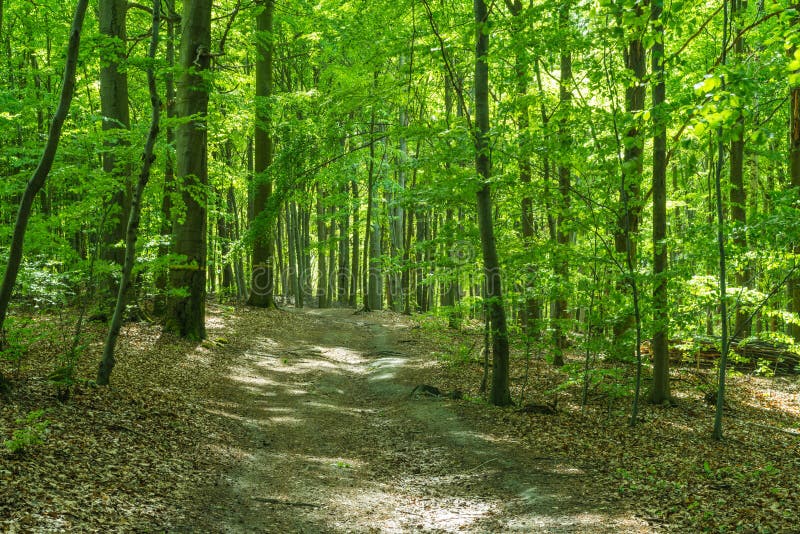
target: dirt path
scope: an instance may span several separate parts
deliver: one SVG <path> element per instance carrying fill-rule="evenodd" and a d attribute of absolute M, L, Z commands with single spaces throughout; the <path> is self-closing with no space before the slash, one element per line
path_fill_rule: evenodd
<path fill-rule="evenodd" d="M 204 408 L 219 417 L 235 438 L 235 446 L 214 443 L 214 436 L 209 436 L 211 446 L 223 447 L 232 469 L 197 497 L 196 516 L 187 520 L 186 529 L 216 532 L 646 532 L 648 527 L 629 519 L 611 517 L 601 510 L 583 510 L 576 488 L 585 473 L 542 456 L 529 455 L 468 425 L 458 414 L 464 402 L 409 395 L 427 365 L 418 334 L 407 319 L 387 313 L 356 315 L 350 310 L 290 310 L 261 313 L 256 337 L 234 330 L 224 350 L 237 352 L 234 365 Z"/>

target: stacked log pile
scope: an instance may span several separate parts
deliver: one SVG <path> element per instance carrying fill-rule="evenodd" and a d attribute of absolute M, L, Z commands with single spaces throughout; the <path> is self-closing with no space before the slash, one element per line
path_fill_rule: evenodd
<path fill-rule="evenodd" d="M 796 374 L 800 372 L 800 355 L 797 348 L 785 343 L 753 339 L 735 340 L 731 342 L 731 363 L 739 370 L 752 370 L 758 367 L 767 367 L 776 373 L 783 374 Z M 696 337 L 690 340 L 671 340 L 669 353 L 672 366 L 691 366 L 699 368 L 706 368 L 713 367 L 720 355 L 720 338 Z M 648 341 L 642 344 L 642 354 L 650 355 L 650 345 Z"/>

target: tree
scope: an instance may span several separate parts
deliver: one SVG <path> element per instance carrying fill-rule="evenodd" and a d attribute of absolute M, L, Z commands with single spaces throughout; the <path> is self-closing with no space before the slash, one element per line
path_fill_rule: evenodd
<path fill-rule="evenodd" d="M 790 100 L 789 107 L 790 129 L 789 154 L 790 184 L 796 191 L 800 192 L 800 56 L 800 46 L 796 45 L 791 48 L 791 56 L 795 61 L 795 67 L 790 74 Z M 789 281 L 790 312 L 800 315 L 800 278 L 795 275 Z M 790 333 L 795 341 L 800 341 L 800 324 L 795 322 L 790 325 Z M 792 23 L 793 27 L 798 26 L 800 16 L 796 15 Z M 800 255 L 800 244 L 795 244 L 794 255 Z M 800 3 L 793 6 L 800 13 Z"/>
<path fill-rule="evenodd" d="M 148 56 L 150 60 L 147 69 L 148 86 L 151 105 L 151 121 L 148 134 L 142 154 L 142 167 L 131 200 L 131 207 L 127 224 L 125 241 L 126 245 L 121 280 L 119 285 L 116 303 L 97 376 L 97 385 L 108 385 L 115 362 L 114 354 L 125 311 L 128 289 L 132 279 L 132 274 L 136 251 L 136 244 L 140 220 L 142 197 L 150 176 L 150 170 L 154 160 L 154 147 L 158 135 L 161 105 L 156 83 L 154 62 L 159 40 L 160 10 L 160 0 L 153 0 L 151 38 Z"/>
<path fill-rule="evenodd" d="M 127 72 L 120 62 L 125 58 L 127 37 L 126 32 L 126 14 L 128 9 L 127 0 L 99 0 L 99 30 L 105 39 L 105 46 L 100 48 L 102 57 L 100 76 L 100 100 L 103 119 L 103 130 L 108 133 L 108 139 L 102 158 L 104 171 L 115 180 L 109 205 L 113 207 L 103 233 L 103 258 L 120 266 L 124 263 L 125 249 L 117 244 L 124 240 L 130 208 L 130 173 L 131 167 L 125 157 L 118 154 L 118 148 L 127 145 L 123 132 L 130 128 L 128 85 Z M 109 289 L 113 289 L 115 284 L 110 283 Z"/>
<path fill-rule="evenodd" d="M 206 259 L 206 204 L 208 172 L 207 127 L 206 117 L 208 106 L 210 84 L 207 74 L 211 60 L 211 0 L 187 0 L 184 13 L 179 65 L 181 73 L 177 88 L 176 114 L 180 122 L 176 128 L 176 178 L 185 210 L 183 216 L 177 219 L 174 226 L 174 252 L 184 258 L 182 263 L 170 266 L 170 281 L 172 289 L 168 304 L 168 315 L 165 328 L 191 340 L 205 338 Z"/>
<path fill-rule="evenodd" d="M 653 338 L 652 342 L 653 362 L 653 386 L 651 392 L 651 401 L 656 404 L 671 400 L 669 377 L 669 305 L 667 289 L 667 188 L 666 179 L 667 171 L 666 148 L 667 125 L 664 107 L 666 96 L 664 56 L 663 0 L 652 0 L 651 19 L 655 35 L 651 49 L 653 114 L 654 120 L 652 185 L 653 208 Z"/>
<path fill-rule="evenodd" d="M 505 311 L 503 302 L 502 283 L 492 217 L 492 202 L 489 181 L 491 177 L 491 159 L 489 137 L 489 14 L 484 0 L 474 0 L 475 32 L 476 36 L 475 57 L 475 129 L 474 133 L 476 170 L 481 183 L 477 192 L 477 206 L 486 290 L 487 307 L 491 325 L 493 363 L 492 368 L 492 384 L 490 392 L 490 400 L 494 405 L 503 406 L 511 404 L 509 385 L 509 345 Z"/>
<path fill-rule="evenodd" d="M 272 223 L 274 216 L 268 211 L 272 208 L 269 201 L 272 194 L 272 180 L 267 174 L 273 155 L 273 144 L 271 130 L 271 114 L 269 100 L 272 94 L 273 78 L 273 53 L 274 49 L 273 26 L 274 0 L 263 0 L 260 4 L 262 9 L 257 16 L 256 48 L 257 52 L 256 69 L 256 124 L 254 140 L 254 190 L 253 209 L 255 217 L 253 228 L 253 254 L 251 291 L 247 304 L 260 307 L 274 307 L 274 281 Z"/>
<path fill-rule="evenodd" d="M 72 101 L 75 89 L 75 77 L 79 52 L 81 31 L 83 26 L 88 0 L 78 0 L 74 13 L 69 39 L 59 102 L 51 122 L 49 134 L 38 164 L 26 187 L 19 204 L 6 268 L 0 292 L 0 333 L 3 330 L 10 300 L 21 262 L 25 235 L 34 199 L 45 183 L 53 164 L 60 140 L 62 129 Z"/>

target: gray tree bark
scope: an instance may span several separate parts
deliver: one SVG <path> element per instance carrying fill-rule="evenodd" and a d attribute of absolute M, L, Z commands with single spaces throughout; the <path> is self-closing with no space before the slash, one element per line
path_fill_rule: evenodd
<path fill-rule="evenodd" d="M 475 105 L 476 127 L 475 131 L 476 171 L 483 184 L 477 193 L 477 211 L 483 258 L 486 289 L 487 306 L 491 324 L 493 362 L 492 367 L 492 383 L 490 393 L 490 400 L 494 405 L 503 406 L 511 404 L 509 385 L 509 345 L 505 311 L 503 301 L 500 267 L 496 247 L 492 216 L 492 205 L 489 181 L 491 174 L 491 165 L 489 139 L 489 72 L 488 63 L 489 41 L 488 11 L 484 0 L 474 0 L 474 12 L 476 28 L 475 87 Z"/>
<path fill-rule="evenodd" d="M 170 281 L 172 289 L 183 289 L 184 293 L 175 292 L 170 296 L 165 328 L 189 339 L 201 339 L 205 337 L 206 265 L 207 254 L 206 247 L 207 215 L 206 211 L 207 185 L 207 129 L 206 116 L 211 85 L 203 74 L 209 69 L 211 60 L 211 0 L 186 0 L 184 13 L 180 60 L 181 75 L 177 89 L 176 116 L 182 120 L 176 129 L 176 177 L 185 209 L 185 217 L 174 225 L 174 252 L 185 258 L 182 263 L 170 266 Z"/>

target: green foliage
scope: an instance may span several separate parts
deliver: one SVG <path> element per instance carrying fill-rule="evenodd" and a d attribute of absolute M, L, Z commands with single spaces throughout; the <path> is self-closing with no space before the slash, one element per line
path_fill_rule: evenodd
<path fill-rule="evenodd" d="M 17 418 L 16 423 L 23 426 L 13 431 L 12 438 L 4 440 L 3 445 L 9 452 L 19 455 L 23 454 L 44 443 L 47 433 L 47 429 L 51 422 L 43 418 L 45 414 L 45 410 L 36 410 L 30 412 L 23 418 Z"/>

